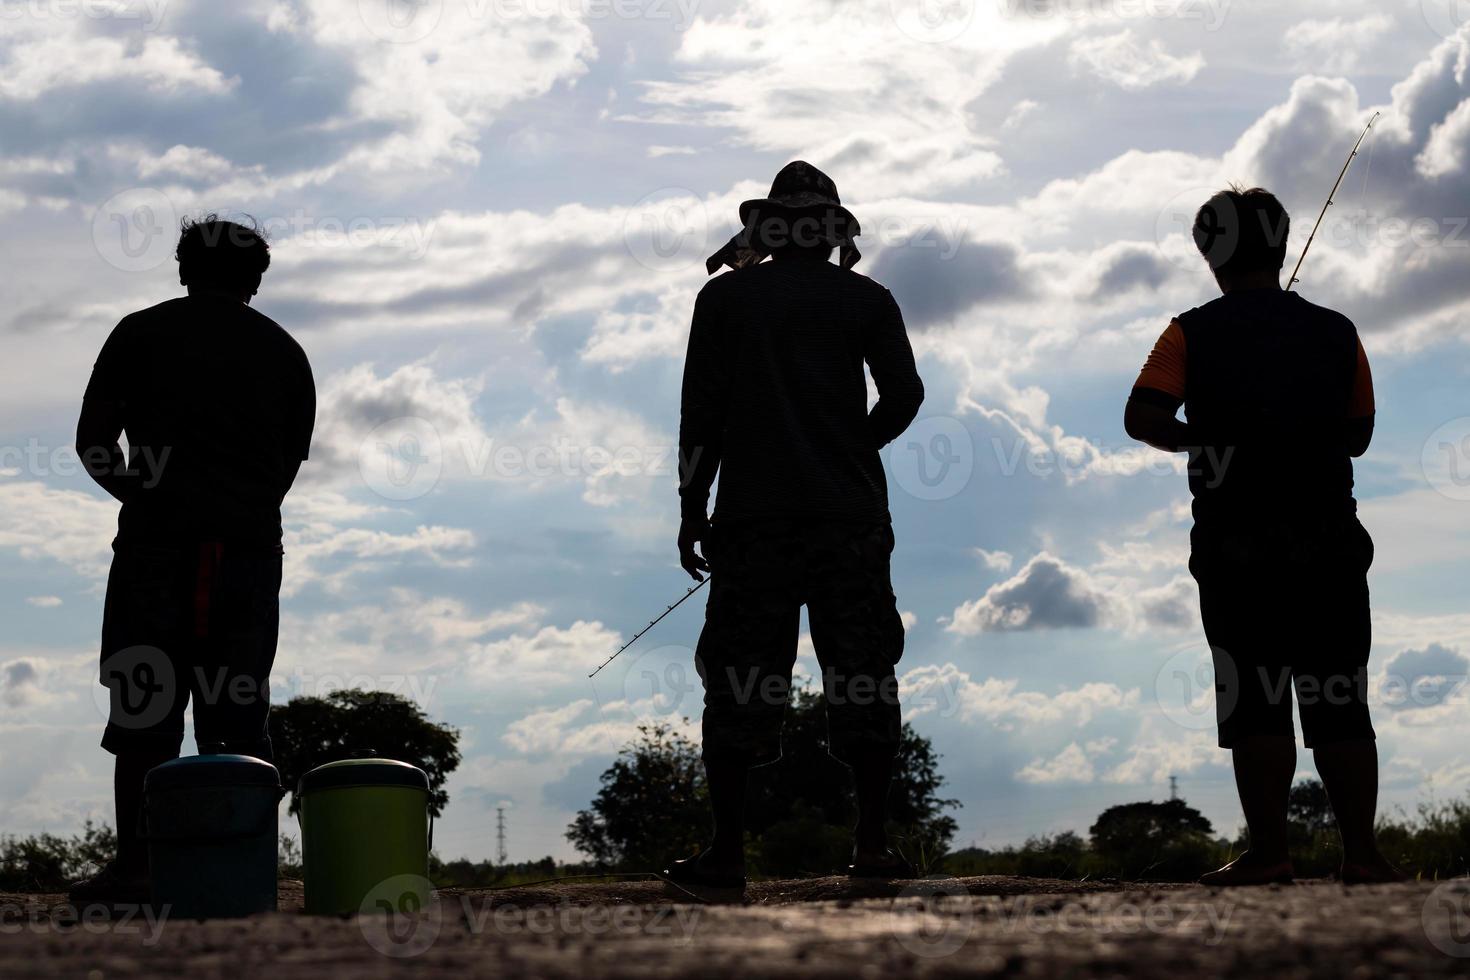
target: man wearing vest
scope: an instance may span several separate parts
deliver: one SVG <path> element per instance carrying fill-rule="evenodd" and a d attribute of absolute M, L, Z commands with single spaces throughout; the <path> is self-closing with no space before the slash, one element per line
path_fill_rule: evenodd
<path fill-rule="evenodd" d="M 1290 220 L 1279 201 L 1266 190 L 1233 188 L 1214 195 L 1197 213 L 1192 235 L 1224 295 L 1173 320 L 1157 342 L 1131 392 L 1124 423 L 1129 435 L 1166 452 L 1188 452 L 1194 519 L 1190 568 L 1199 586 L 1203 625 L 1213 653 L 1220 746 L 1230 749 L 1250 841 L 1249 851 L 1201 880 L 1212 885 L 1251 885 L 1292 880 L 1293 870 L 1287 848 L 1287 799 L 1297 766 L 1291 691 L 1299 704 L 1304 745 L 1311 750 L 1334 810 L 1343 843 L 1342 880 L 1347 883 L 1398 880 L 1401 876 L 1379 852 L 1374 833 L 1378 770 L 1376 744 L 1366 696 L 1371 630 L 1367 575 L 1374 543 L 1356 517 L 1352 459 L 1365 453 L 1373 432 L 1375 406 L 1370 368 L 1353 322 L 1280 286 Z"/>

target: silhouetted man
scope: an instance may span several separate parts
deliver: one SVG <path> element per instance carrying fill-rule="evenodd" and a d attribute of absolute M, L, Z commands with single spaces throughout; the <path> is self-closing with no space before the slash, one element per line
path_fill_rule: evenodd
<path fill-rule="evenodd" d="M 1377 748 L 1366 697 L 1371 631 L 1367 576 L 1374 544 L 1356 517 L 1351 459 L 1366 452 L 1374 428 L 1374 395 L 1368 362 L 1352 321 L 1280 287 L 1290 219 L 1274 195 L 1258 189 L 1221 191 L 1199 209 L 1192 233 L 1224 295 L 1173 320 L 1151 353 L 1128 402 L 1124 425 L 1131 436 L 1168 452 L 1187 452 L 1195 521 L 1190 568 L 1199 588 L 1203 623 L 1214 657 L 1220 746 L 1230 749 L 1251 846 L 1239 859 L 1201 879 L 1209 885 L 1246 885 L 1290 880 L 1293 872 L 1287 848 L 1287 797 L 1297 767 L 1291 689 L 1299 704 L 1303 736 L 1329 794 L 1344 845 L 1344 882 L 1396 880 L 1400 874 L 1379 854 L 1374 831 L 1377 789 Z M 1187 422 L 1175 417 L 1182 404 Z"/>
<path fill-rule="evenodd" d="M 828 177 L 807 163 L 794 162 L 779 172 L 768 198 L 741 204 L 742 232 L 708 262 L 711 274 L 725 264 L 734 270 L 709 282 L 696 300 L 683 382 L 680 451 L 682 520 L 678 543 L 683 568 L 698 581 L 713 566 L 711 590 L 696 659 L 705 688 L 703 754 L 713 810 L 714 832 L 710 848 L 668 869 L 674 881 L 735 888 L 744 884 L 743 816 L 748 769 L 779 759 L 782 720 L 797 652 L 800 610 L 805 603 L 827 700 L 830 752 L 854 771 L 859 809 L 852 874 L 891 877 L 913 874 L 904 858 L 890 849 L 884 827 L 886 801 L 901 724 L 894 667 L 903 651 L 903 632 L 888 567 L 894 543 L 879 449 L 903 432 L 922 403 L 923 389 L 898 307 L 887 289 L 850 270 L 860 257 L 853 240 L 861 230 Z M 708 497 L 717 472 L 720 483 L 712 526 L 707 518 Z M 865 361 L 880 397 L 868 411 Z"/>
<path fill-rule="evenodd" d="M 76 902 L 147 901 L 147 855 L 137 833 L 144 778 L 149 769 L 179 755 L 191 695 L 196 743 L 201 753 L 238 753 L 270 760 L 268 678 L 276 652 L 282 561 L 281 503 L 308 452 L 315 414 L 314 384 L 307 359 L 300 347 L 275 321 L 249 308 L 271 259 L 266 241 L 249 227 L 212 218 L 184 225 L 177 251 L 180 280 L 189 294 L 123 318 L 102 347 L 85 394 L 77 432 L 77 449 L 91 477 L 122 504 L 102 624 L 101 683 L 110 689 L 110 714 L 101 745 L 116 756 L 114 784 L 118 843 L 117 861 L 71 892 Z M 125 430 L 128 454 L 118 445 Z"/>

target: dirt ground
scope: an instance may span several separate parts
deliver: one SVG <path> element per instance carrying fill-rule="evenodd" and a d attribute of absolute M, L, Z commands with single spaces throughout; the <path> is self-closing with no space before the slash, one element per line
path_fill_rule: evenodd
<path fill-rule="evenodd" d="M 659 882 L 543 885 L 499 891 L 442 891 L 423 913 L 402 916 L 310 917 L 301 913 L 301 884 L 281 882 L 281 912 L 234 921 L 172 921 L 142 914 L 111 920 L 66 906 L 61 896 L 0 894 L 0 977 L 268 977 L 273 980 L 341 975 L 397 977 L 407 972 L 460 977 L 844 977 L 984 975 L 1014 977 L 1281 977 L 1470 976 L 1470 881 L 1347 888 L 1327 881 L 1226 892 L 1195 886 L 1129 885 L 989 877 L 857 885 L 839 877 L 755 884 L 744 897 L 679 892 Z"/>

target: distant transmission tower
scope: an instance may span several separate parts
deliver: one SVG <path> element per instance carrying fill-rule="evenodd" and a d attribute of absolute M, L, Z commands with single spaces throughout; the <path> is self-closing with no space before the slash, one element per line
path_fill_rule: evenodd
<path fill-rule="evenodd" d="M 1169 776 L 1170 788 L 1170 800 L 1179 800 L 1177 787 L 1178 781 L 1178 777 L 1174 775 Z"/>
<path fill-rule="evenodd" d="M 502 866 L 507 863 L 506 834 L 505 813 L 504 807 L 497 807 L 497 861 Z"/>

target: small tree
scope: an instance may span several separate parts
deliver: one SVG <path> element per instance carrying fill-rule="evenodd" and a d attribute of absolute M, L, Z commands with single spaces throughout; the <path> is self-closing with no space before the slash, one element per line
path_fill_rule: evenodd
<path fill-rule="evenodd" d="M 752 771 L 746 812 L 747 852 L 758 873 L 772 875 L 831 872 L 849 861 L 855 810 L 850 771 L 830 757 L 826 748 L 825 700 L 818 692 L 796 692 L 786 714 L 782 758 L 776 763 Z M 703 768 L 695 744 L 664 725 L 641 726 L 639 736 L 601 777 L 602 785 L 590 808 L 579 813 L 567 832 L 568 840 L 599 863 L 639 870 L 662 866 L 670 857 L 693 852 L 706 838 L 710 820 Z M 888 828 L 912 859 L 930 864 L 944 852 L 956 829 L 956 822 L 944 812 L 958 804 L 937 794 L 943 782 L 931 744 L 904 724 L 890 794 Z"/>
<path fill-rule="evenodd" d="M 600 865 L 645 869 L 661 867 L 671 857 L 695 850 L 709 825 L 707 788 L 698 751 L 690 740 L 664 724 L 639 725 L 639 737 L 621 750 L 615 762 L 601 775 L 601 787 L 588 810 L 580 811 L 566 833 L 566 838 Z"/>
<path fill-rule="evenodd" d="M 1152 877 L 1173 880 L 1194 877 L 1208 869 L 1212 859 L 1212 824 L 1202 814 L 1178 798 L 1160 803 L 1140 802 L 1113 806 L 1103 812 L 1089 830 L 1093 849 L 1125 878 Z"/>
<path fill-rule="evenodd" d="M 440 816 L 449 799 L 443 788 L 448 775 L 456 769 L 460 761 L 457 730 L 431 721 L 415 702 L 387 692 L 341 690 L 322 697 L 301 696 L 271 709 L 270 734 L 275 755 L 275 764 L 292 795 L 290 813 L 299 813 L 300 803 L 297 792 L 301 776 L 320 765 L 345 759 L 386 758 L 413 764 L 427 773 L 430 787 L 430 813 Z"/>

